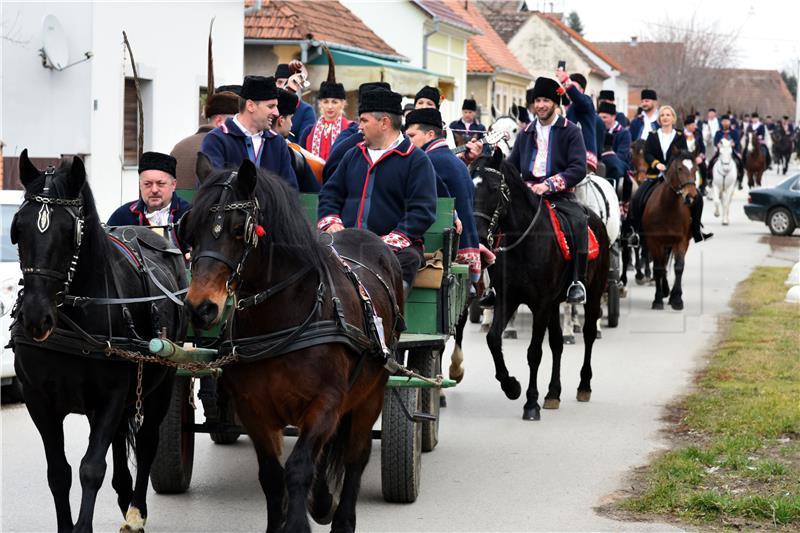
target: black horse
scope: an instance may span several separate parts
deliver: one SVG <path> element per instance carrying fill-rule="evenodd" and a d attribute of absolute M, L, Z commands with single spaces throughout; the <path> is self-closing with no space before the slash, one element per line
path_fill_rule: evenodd
<path fill-rule="evenodd" d="M 497 150 L 493 156 L 482 156 L 471 166 L 471 174 L 476 183 L 475 205 L 476 219 L 480 240 L 490 247 L 501 232 L 504 246 L 498 250 L 496 263 L 489 270 L 496 297 L 493 322 L 487 335 L 487 342 L 493 357 L 496 371 L 495 376 L 509 400 L 517 399 L 521 393 L 520 383 L 509 374 L 502 354 L 502 332 L 519 305 L 526 304 L 533 313 L 533 332 L 527 355 L 530 371 L 530 380 L 523 412 L 523 420 L 537 420 L 541 417 L 538 401 L 537 375 L 542 356 L 542 346 L 545 330 L 549 330 L 549 342 L 553 357 L 553 370 L 543 408 L 559 408 L 561 394 L 560 365 L 563 344 L 558 305 L 565 300 L 571 277 L 571 267 L 565 260 L 557 243 L 554 228 L 541 197 L 536 197 L 527 187 L 514 167 L 504 161 Z M 583 331 L 585 351 L 577 397 L 579 401 L 590 401 L 591 357 L 593 344 L 597 336 L 597 321 L 601 315 L 601 299 L 606 287 L 609 263 L 609 241 L 602 221 L 590 210 L 589 224 L 598 239 L 600 255 L 587 266 L 587 298 Z"/>
<path fill-rule="evenodd" d="M 180 338 L 181 310 L 152 284 L 146 272 L 133 266 L 132 259 L 144 263 L 162 286 L 173 292 L 186 286 L 186 276 L 180 252 L 171 256 L 153 249 L 136 251 L 113 244 L 101 225 L 82 161 L 78 158 L 42 173 L 30 162 L 26 149 L 20 156 L 20 177 L 25 190 L 25 199 L 11 226 L 11 239 L 18 247 L 24 282 L 17 305 L 12 333 L 15 355 L 15 367 L 27 408 L 44 442 L 48 482 L 55 502 L 58 532 L 91 531 L 96 497 L 105 476 L 107 448 L 113 446 L 113 484 L 125 522 L 123 531 L 142 531 L 147 516 L 146 495 L 150 468 L 157 450 L 160 424 L 167 410 L 174 378 L 174 369 L 152 364 L 137 364 L 108 356 L 104 350 L 110 339 L 132 338 L 141 334 L 143 344 L 163 326 L 172 338 Z M 86 414 L 90 425 L 89 444 L 80 466 L 80 479 L 83 491 L 78 521 L 73 525 L 69 496 L 73 473 L 64 453 L 63 419 L 70 413 Z M 148 241 L 169 250 L 169 243 L 146 228 L 130 228 L 130 237 L 141 231 L 148 232 Z M 135 486 L 128 467 L 129 448 L 134 447 L 137 467 Z M 148 298 L 147 302 L 119 303 L 119 299 Z M 137 397 L 143 401 L 137 410 Z"/>
<path fill-rule="evenodd" d="M 372 312 L 364 307 L 367 299 L 382 322 L 386 345 L 392 347 L 398 339 L 403 295 L 400 265 L 393 253 L 375 234 L 357 228 L 340 231 L 332 238 L 314 231 L 304 216 L 296 194 L 280 178 L 259 170 L 247 159 L 237 170 L 217 170 L 202 154 L 198 157 L 197 174 L 202 183 L 191 212 L 181 221 L 179 234 L 192 246 L 192 283 L 185 302 L 196 328 L 204 329 L 221 320 L 229 295 L 238 302 L 227 322 L 229 339 L 219 348 L 222 354 L 235 351 L 239 361 L 226 367 L 221 379 L 235 400 L 236 410 L 253 443 L 259 463 L 258 475 L 267 503 L 267 531 L 310 532 L 306 508 L 318 523 L 333 522 L 332 531 L 353 532 L 356 524 L 356 504 L 362 474 L 370 455 L 372 427 L 381 411 L 387 375 L 381 350 L 374 342 L 353 342 L 342 334 L 348 327 L 356 340 L 365 336 L 360 331 L 372 331 Z M 300 435 L 283 468 L 280 463 L 284 426 L 297 426 Z"/>
<path fill-rule="evenodd" d="M 793 151 L 793 142 L 792 135 L 784 131 L 782 126 L 778 126 L 772 133 L 774 159 L 777 165 L 777 170 L 785 175 L 787 173 L 788 167 Z"/>

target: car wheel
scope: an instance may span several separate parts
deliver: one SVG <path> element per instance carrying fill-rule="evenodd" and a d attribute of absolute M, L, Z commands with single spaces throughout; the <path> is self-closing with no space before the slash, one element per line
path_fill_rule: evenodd
<path fill-rule="evenodd" d="M 777 207 L 768 213 L 767 224 L 772 234 L 777 235 L 791 235 L 796 226 L 793 217 L 789 210 L 783 207 Z"/>

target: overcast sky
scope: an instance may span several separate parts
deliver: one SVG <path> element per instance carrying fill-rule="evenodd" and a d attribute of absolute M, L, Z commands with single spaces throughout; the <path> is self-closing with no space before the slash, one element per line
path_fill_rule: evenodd
<path fill-rule="evenodd" d="M 797 71 L 797 62 L 800 57 L 800 0 L 668 0 L 664 1 L 620 0 L 526 0 L 530 8 L 550 11 L 552 5 L 553 11 L 569 13 L 574 10 L 579 14 L 584 27 L 584 37 L 591 41 L 622 41 L 636 35 L 643 39 L 649 37 L 658 24 L 676 23 L 687 20 L 694 14 L 705 22 L 715 21 L 720 33 L 739 32 L 737 67 Z"/>

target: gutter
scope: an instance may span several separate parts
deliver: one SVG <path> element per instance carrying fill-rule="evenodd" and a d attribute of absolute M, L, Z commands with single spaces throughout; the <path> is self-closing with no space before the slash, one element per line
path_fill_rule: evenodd
<path fill-rule="evenodd" d="M 266 46 L 287 45 L 295 45 L 301 48 L 306 47 L 306 54 L 309 46 L 317 47 L 324 43 L 323 41 L 304 39 L 263 39 L 245 38 L 244 45 Z M 410 62 L 409 58 L 401 55 L 385 54 L 375 52 L 352 46 L 338 43 L 325 42 L 330 48 L 339 50 L 396 62 Z"/>
<path fill-rule="evenodd" d="M 244 8 L 244 15 L 246 16 L 253 15 L 257 13 L 261 10 L 262 4 L 262 0 L 255 0 L 254 5 L 248 8 Z"/>
<path fill-rule="evenodd" d="M 430 32 L 423 34 L 423 55 L 422 68 L 427 70 L 428 66 L 428 41 L 430 37 L 439 31 L 440 19 L 437 15 L 433 15 L 432 19 L 433 21 L 433 28 Z"/>

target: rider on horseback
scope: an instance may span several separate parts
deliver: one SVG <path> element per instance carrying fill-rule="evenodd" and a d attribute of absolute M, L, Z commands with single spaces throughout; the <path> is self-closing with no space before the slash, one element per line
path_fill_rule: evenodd
<path fill-rule="evenodd" d="M 688 150 L 685 135 L 674 127 L 677 117 L 673 108 L 669 106 L 662 106 L 659 111 L 658 119 L 660 126 L 656 131 L 650 133 L 647 139 L 645 147 L 645 157 L 649 165 L 647 180 L 641 184 L 633 200 L 633 216 L 637 231 L 641 233 L 641 222 L 645 204 L 653 188 L 662 181 L 662 177 L 669 167 L 676 155 Z M 701 233 L 702 223 L 701 223 L 703 204 L 702 195 L 698 195 L 691 207 L 692 224 L 691 229 L 695 242 L 700 242 L 712 237 L 713 233 Z"/>
<path fill-rule="evenodd" d="M 538 77 L 533 88 L 526 93 L 526 101 L 529 108 L 533 108 L 535 119 L 519 135 L 508 160 L 521 174 L 536 195 L 547 195 L 558 211 L 566 216 L 570 228 L 573 257 L 573 280 L 568 289 L 567 303 L 584 303 L 586 299 L 585 279 L 588 254 L 588 224 L 586 211 L 575 199 L 574 188 L 586 176 L 586 150 L 580 130 L 577 126 L 556 113 L 556 107 L 561 103 L 564 89 L 551 78 Z"/>
<path fill-rule="evenodd" d="M 766 126 L 760 122 L 759 115 L 756 111 L 751 115 L 752 120 L 746 128 L 744 132 L 745 138 L 749 131 L 753 131 L 756 138 L 757 138 L 759 147 L 765 156 L 767 168 L 771 168 L 771 155 L 765 143 L 766 133 Z M 746 153 L 743 161 L 746 163 Z"/>
<path fill-rule="evenodd" d="M 719 145 L 723 138 L 733 142 L 733 154 L 737 167 L 737 182 L 741 184 L 743 176 L 743 164 L 741 156 L 740 136 L 738 130 L 731 128 L 731 120 L 728 114 L 722 116 L 721 121 L 721 128 L 716 133 L 713 141 L 717 151 L 708 164 L 708 177 L 713 180 L 713 167 L 717 160 L 719 155 Z"/>

